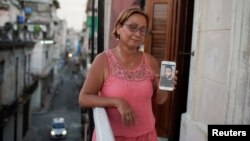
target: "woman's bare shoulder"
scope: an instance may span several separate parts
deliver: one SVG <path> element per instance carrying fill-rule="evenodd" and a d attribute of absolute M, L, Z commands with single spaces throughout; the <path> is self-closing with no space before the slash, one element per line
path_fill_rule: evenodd
<path fill-rule="evenodd" d="M 101 52 L 103 53 L 99 53 L 95 58 L 92 64 L 93 65 L 101 65 L 101 66 L 105 65 L 108 61 L 107 56 L 105 52 Z"/>
<path fill-rule="evenodd" d="M 109 68 L 108 57 L 106 53 L 107 52 L 101 52 L 103 53 L 99 53 L 95 58 L 93 62 L 90 66 L 89 72 L 88 70 L 89 75 L 93 77 L 93 76 L 106 79 L 109 73 Z"/>
<path fill-rule="evenodd" d="M 155 57 L 150 54 L 144 52 L 145 59 L 148 64 L 153 72 L 153 73 L 158 74 L 160 70 L 159 69 L 159 64 Z"/>
<path fill-rule="evenodd" d="M 157 66 L 158 64 L 158 63 L 155 57 L 150 54 L 149 54 L 145 52 L 144 51 L 144 55 L 146 60 L 149 64 L 149 65 L 153 67 L 153 66 Z"/>

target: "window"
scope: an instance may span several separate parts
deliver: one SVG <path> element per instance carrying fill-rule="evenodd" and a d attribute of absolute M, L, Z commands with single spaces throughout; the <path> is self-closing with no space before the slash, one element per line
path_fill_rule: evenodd
<path fill-rule="evenodd" d="M 49 53 L 47 49 L 45 52 L 45 55 L 46 61 L 49 57 Z"/>
<path fill-rule="evenodd" d="M 0 84 L 2 84 L 4 79 L 4 66 L 5 62 L 4 61 L 0 61 Z"/>

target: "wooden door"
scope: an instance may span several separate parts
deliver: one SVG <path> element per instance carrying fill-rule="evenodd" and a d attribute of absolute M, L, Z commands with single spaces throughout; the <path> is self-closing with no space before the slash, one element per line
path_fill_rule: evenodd
<path fill-rule="evenodd" d="M 194 0 L 151 0 L 146 2 L 145 11 L 149 14 L 150 18 L 150 22 L 149 27 L 152 33 L 145 39 L 145 52 L 149 53 L 155 57 L 160 65 L 161 60 L 167 60 L 176 61 L 177 65 L 178 75 L 178 84 L 174 92 L 165 92 L 165 94 L 168 94 L 168 98 L 166 102 L 162 105 L 158 105 L 153 102 L 153 109 L 156 119 L 156 128 L 158 136 L 167 137 L 169 141 L 178 141 L 179 137 L 181 114 L 186 111 L 187 91 L 188 86 L 189 66 L 191 45 L 193 12 Z"/>
<path fill-rule="evenodd" d="M 145 42 L 145 52 L 147 52 L 153 55 L 157 60 L 160 66 L 160 64 L 161 60 L 172 60 L 174 59 L 170 57 L 173 56 L 173 52 L 171 55 L 171 40 L 170 35 L 171 37 L 172 19 L 172 4 L 173 0 L 154 0 L 150 1 L 147 1 L 146 6 L 146 12 L 149 13 L 150 17 L 150 23 L 149 25 L 151 33 L 146 39 Z M 153 109 L 156 119 L 156 128 L 158 135 L 159 136 L 166 137 L 168 136 L 169 128 L 170 111 L 171 101 L 171 95 L 170 93 L 166 103 L 162 105 L 158 105 L 153 102 Z"/>

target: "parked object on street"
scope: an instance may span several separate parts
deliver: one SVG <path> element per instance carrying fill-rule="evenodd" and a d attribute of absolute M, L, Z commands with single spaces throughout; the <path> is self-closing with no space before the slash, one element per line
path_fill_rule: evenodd
<path fill-rule="evenodd" d="M 53 118 L 52 124 L 52 128 L 50 132 L 50 135 L 52 139 L 61 139 L 66 138 L 67 134 L 67 131 L 65 121 L 63 117 L 59 117 L 57 118 Z"/>

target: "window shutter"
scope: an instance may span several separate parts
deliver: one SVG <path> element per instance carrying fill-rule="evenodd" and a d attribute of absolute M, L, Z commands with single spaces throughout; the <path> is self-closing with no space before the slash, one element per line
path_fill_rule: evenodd
<path fill-rule="evenodd" d="M 151 0 L 153 1 L 146 3 L 148 4 L 147 11 L 149 14 L 151 18 L 149 26 L 151 33 L 146 39 L 145 42 L 145 51 L 149 53 L 155 57 L 158 60 L 159 64 L 161 60 L 169 60 L 170 58 L 170 52 L 171 46 L 170 48 L 171 42 L 170 44 L 171 38 L 170 40 L 171 31 L 171 27 L 172 7 L 172 0 Z"/>

